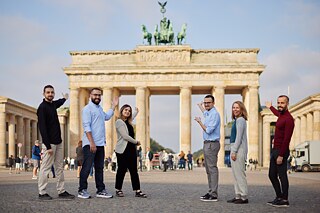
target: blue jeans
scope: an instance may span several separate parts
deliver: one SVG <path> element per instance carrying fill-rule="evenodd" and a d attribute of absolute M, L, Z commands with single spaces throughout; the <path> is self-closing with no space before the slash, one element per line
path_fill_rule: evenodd
<path fill-rule="evenodd" d="M 83 152 L 84 158 L 82 168 L 80 173 L 79 188 L 79 192 L 83 190 L 88 188 L 88 184 L 87 180 L 93 163 L 94 163 L 95 175 L 95 180 L 97 191 L 98 192 L 100 192 L 105 189 L 105 185 L 103 179 L 103 171 L 104 161 L 105 155 L 103 146 L 97 146 L 97 149 L 95 153 L 90 152 L 90 147 L 91 146 L 87 145 L 83 147 Z"/>

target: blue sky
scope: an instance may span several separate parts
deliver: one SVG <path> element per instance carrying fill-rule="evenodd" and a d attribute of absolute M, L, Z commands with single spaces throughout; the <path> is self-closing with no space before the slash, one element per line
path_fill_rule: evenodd
<path fill-rule="evenodd" d="M 0 5 L 0 94 L 32 106 L 37 107 L 42 99 L 42 89 L 45 84 L 55 85 L 57 97 L 63 92 L 68 92 L 68 80 L 62 69 L 70 65 L 71 61 L 69 51 L 82 50 L 130 50 L 142 44 L 141 31 L 141 24 L 145 24 L 149 31 L 153 32 L 154 27 L 161 19 L 160 7 L 156 0 L 27 0 L 1 0 Z M 290 86 L 291 105 L 308 96 L 320 92 L 320 1 L 282 0 L 270 0 L 266 1 L 252 0 L 230 0 L 226 1 L 208 0 L 168 0 L 166 16 L 172 21 L 175 33 L 179 31 L 183 23 L 188 23 L 186 42 L 194 49 L 239 48 L 260 48 L 259 62 L 267 66 L 260 79 L 260 92 L 261 104 L 270 99 L 275 103 L 276 97 L 280 94 L 286 94 Z M 163 145 L 179 151 L 179 96 L 151 96 L 151 136 Z M 192 152 L 201 148 L 201 129 L 192 122 Z M 201 115 L 195 106 L 204 96 L 195 95 L 192 99 L 192 117 Z M 225 109 L 229 115 L 232 101 L 242 97 L 227 95 Z M 135 106 L 134 97 L 125 96 L 121 98 L 121 104 L 127 102 Z"/>

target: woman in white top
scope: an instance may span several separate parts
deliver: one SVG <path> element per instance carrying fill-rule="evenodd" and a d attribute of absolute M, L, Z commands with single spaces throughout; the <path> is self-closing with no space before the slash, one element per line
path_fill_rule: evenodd
<path fill-rule="evenodd" d="M 135 140 L 134 129 L 131 123 L 139 111 L 136 107 L 136 112 L 134 116 L 132 114 L 132 109 L 130 105 L 125 104 L 121 107 L 120 112 L 120 118 L 116 122 L 116 129 L 118 138 L 117 143 L 115 150 L 117 157 L 117 161 L 118 167 L 116 177 L 116 181 L 115 185 L 116 191 L 116 195 L 119 197 L 123 197 L 124 195 L 122 191 L 122 187 L 124 178 L 127 170 L 129 170 L 131 178 L 132 187 L 135 192 L 136 197 L 146 198 L 147 197 L 140 189 L 140 182 L 137 169 L 137 157 L 136 146 L 141 144 L 139 141 Z"/>

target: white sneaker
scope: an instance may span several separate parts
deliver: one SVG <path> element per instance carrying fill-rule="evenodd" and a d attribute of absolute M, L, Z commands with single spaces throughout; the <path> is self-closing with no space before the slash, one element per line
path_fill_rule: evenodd
<path fill-rule="evenodd" d="M 88 199 L 91 198 L 90 194 L 88 193 L 86 189 L 84 189 L 79 192 L 78 193 L 78 198 Z"/>
<path fill-rule="evenodd" d="M 101 190 L 103 191 L 97 193 L 96 196 L 96 197 L 103 198 L 112 198 L 113 196 L 113 195 L 109 193 L 104 189 L 105 190 Z"/>
<path fill-rule="evenodd" d="M 37 179 L 37 176 L 33 176 L 32 179 L 35 180 Z"/>

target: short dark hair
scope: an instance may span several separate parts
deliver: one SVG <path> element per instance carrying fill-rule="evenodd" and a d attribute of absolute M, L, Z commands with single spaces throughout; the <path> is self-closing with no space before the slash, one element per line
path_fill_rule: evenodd
<path fill-rule="evenodd" d="M 44 94 L 46 92 L 44 91 L 48 88 L 52 88 L 53 89 L 55 88 L 51 85 L 46 85 L 43 90 Z"/>
<path fill-rule="evenodd" d="M 95 90 L 97 90 L 101 92 L 103 91 L 99 88 L 93 88 L 92 90 L 91 88 L 90 94 Z"/>
<path fill-rule="evenodd" d="M 214 103 L 215 101 L 214 96 L 212 95 L 206 95 L 205 98 L 211 98 Z"/>
<path fill-rule="evenodd" d="M 282 98 L 282 97 L 286 98 L 288 103 L 289 103 L 289 97 L 286 95 L 281 95 L 277 98 Z"/>

